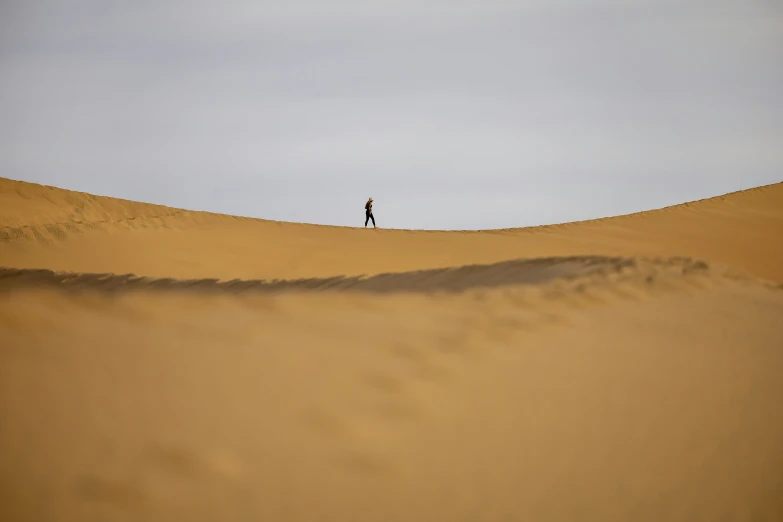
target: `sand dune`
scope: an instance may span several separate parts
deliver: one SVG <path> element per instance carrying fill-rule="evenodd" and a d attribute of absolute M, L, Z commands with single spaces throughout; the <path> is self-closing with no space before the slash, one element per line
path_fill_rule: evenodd
<path fill-rule="evenodd" d="M 545 227 L 477 232 L 370 230 L 282 223 L 166 208 L 0 179 L 0 469 L 0 519 L 18 521 L 163 520 L 388 521 L 542 521 L 783 520 L 783 183 L 635 215 Z"/>
<path fill-rule="evenodd" d="M 457 292 L 473 288 L 483 288 L 547 282 L 551 280 L 572 281 L 588 277 L 630 272 L 650 278 L 658 277 L 660 273 L 675 273 L 682 275 L 709 269 L 704 262 L 680 258 L 651 260 L 626 258 L 606 258 L 594 257 L 545 258 L 530 260 L 515 260 L 488 265 L 471 265 L 448 269 L 433 269 L 410 272 L 379 274 L 366 277 L 361 276 L 269 281 L 257 280 L 239 280 L 151 278 L 132 275 L 70 273 L 39 269 L 0 269 L 0 290 L 13 290 L 44 287 L 78 291 L 121 292 L 144 290 L 161 291 L 184 291 L 215 294 L 311 292 L 318 291 L 341 291 L 383 293 L 416 292 Z M 744 278 L 740 272 L 723 269 L 723 277 Z"/>
<path fill-rule="evenodd" d="M 490 264 L 511 259 L 565 256 L 686 257 L 728 264 L 762 277 L 783 282 L 783 183 L 650 212 L 600 220 L 522 229 L 470 232 L 444 232 L 360 229 L 283 223 L 188 211 L 94 196 L 8 180 L 0 179 L 0 266 L 94 273 L 129 273 L 154 277 L 242 279 L 288 279 L 401 272 L 476 264 Z"/>

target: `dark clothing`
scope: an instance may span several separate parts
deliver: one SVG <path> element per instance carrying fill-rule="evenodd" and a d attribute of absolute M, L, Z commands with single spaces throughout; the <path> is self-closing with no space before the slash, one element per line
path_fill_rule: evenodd
<path fill-rule="evenodd" d="M 373 200 L 368 200 L 365 205 L 366 215 L 365 224 L 365 228 L 371 219 L 373 223 L 374 228 L 376 226 L 375 224 L 375 220 L 372 211 Z"/>

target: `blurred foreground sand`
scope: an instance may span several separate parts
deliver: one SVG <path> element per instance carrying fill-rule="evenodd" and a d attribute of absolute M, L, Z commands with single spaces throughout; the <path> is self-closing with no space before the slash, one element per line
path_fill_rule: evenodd
<path fill-rule="evenodd" d="M 534 228 L 477 232 L 370 230 L 282 223 L 171 209 L 0 179 L 0 342 L 0 521 L 210 520 L 328 521 L 783 520 L 783 183 L 632 216 Z"/>

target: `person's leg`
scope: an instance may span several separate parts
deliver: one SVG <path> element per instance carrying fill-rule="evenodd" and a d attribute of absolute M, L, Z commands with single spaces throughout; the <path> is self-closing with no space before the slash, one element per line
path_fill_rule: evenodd
<path fill-rule="evenodd" d="M 371 215 L 369 211 L 366 211 L 366 217 L 364 226 L 366 227 L 370 219 Z"/>
<path fill-rule="evenodd" d="M 372 219 L 373 225 L 375 227 L 376 227 L 375 218 L 374 220 L 374 216 L 371 212 L 370 214 L 370 218 Z"/>

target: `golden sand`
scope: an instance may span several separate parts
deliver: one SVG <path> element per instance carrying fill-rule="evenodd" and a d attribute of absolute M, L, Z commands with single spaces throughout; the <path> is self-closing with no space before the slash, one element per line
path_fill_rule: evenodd
<path fill-rule="evenodd" d="M 0 521 L 51 521 L 546 521 L 783 520 L 783 183 L 639 214 L 545 227 L 474 232 L 380 230 L 293 224 L 174 209 L 0 179 L 0 478 Z"/>

